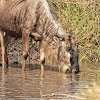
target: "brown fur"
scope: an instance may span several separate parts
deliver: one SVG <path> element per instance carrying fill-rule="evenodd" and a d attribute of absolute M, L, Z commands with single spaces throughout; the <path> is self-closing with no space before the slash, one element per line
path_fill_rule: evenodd
<path fill-rule="evenodd" d="M 65 73 L 68 68 L 69 71 L 71 66 L 70 59 L 70 52 L 66 50 L 67 45 L 68 47 L 68 43 L 69 41 L 68 40 L 64 41 L 59 41 L 61 40 L 54 42 L 56 41 L 52 41 L 52 42 L 48 44 L 47 42 L 43 40 L 42 42 L 41 40 L 40 49 L 40 60 L 41 66 L 44 66 L 45 61 L 49 62 L 49 65 L 54 66 L 58 66 L 58 69 L 63 71 Z"/>

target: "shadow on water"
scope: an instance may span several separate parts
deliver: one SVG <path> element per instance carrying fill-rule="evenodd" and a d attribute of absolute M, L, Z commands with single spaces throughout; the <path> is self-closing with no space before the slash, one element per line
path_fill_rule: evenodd
<path fill-rule="evenodd" d="M 94 75 L 93 77 L 93 74 L 91 79 L 91 74 L 87 78 L 87 75 L 89 75 L 89 71 L 88 73 L 87 71 L 82 69 L 82 71 L 78 74 L 64 74 L 57 71 L 55 71 L 56 69 L 55 67 L 52 72 L 50 67 L 46 66 L 45 71 L 45 72 L 44 76 L 41 76 L 41 74 L 40 65 L 36 64 L 32 65 L 27 65 L 27 67 L 24 73 L 22 73 L 21 68 L 21 64 L 18 64 L 18 67 L 17 64 L 12 64 L 13 67 L 7 68 L 9 69 L 2 70 L 1 66 L 0 69 L 0 100 L 3 99 L 12 99 L 20 100 L 18 99 L 25 100 L 33 100 L 33 99 L 37 100 L 41 99 L 39 100 L 58 99 L 76 100 L 86 99 L 86 98 L 81 96 L 81 92 L 85 91 L 93 86 L 92 85 L 93 80 L 96 81 L 96 76 Z"/>

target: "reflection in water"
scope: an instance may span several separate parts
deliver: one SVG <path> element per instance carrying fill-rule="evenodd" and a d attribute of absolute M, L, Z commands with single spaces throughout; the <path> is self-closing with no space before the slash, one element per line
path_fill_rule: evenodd
<path fill-rule="evenodd" d="M 8 69 L 2 70 L 1 66 L 0 68 L 0 100 L 3 99 L 14 99 L 18 100 L 21 99 L 25 100 L 36 99 L 66 99 L 73 100 L 74 97 L 74 100 L 83 99 L 81 96 L 81 92 L 82 92 L 88 88 L 87 85 L 92 86 L 92 82 L 91 81 L 87 81 L 83 79 L 82 74 L 83 73 L 77 74 L 65 74 L 54 71 L 46 70 L 43 77 L 41 74 L 41 70 L 39 69 L 28 69 L 24 72 L 22 74 L 21 68 L 16 68 L 12 67 Z M 85 76 L 84 78 L 86 78 Z M 84 76 L 84 73 L 83 74 Z"/>
<path fill-rule="evenodd" d="M 4 70 L 1 70 L 1 74 L 0 77 L 1 75 L 0 80 L 0 92 L 2 93 L 0 97 L 2 98 L 6 96 L 4 94 L 5 86 L 4 88 L 5 79 L 5 75 Z"/>

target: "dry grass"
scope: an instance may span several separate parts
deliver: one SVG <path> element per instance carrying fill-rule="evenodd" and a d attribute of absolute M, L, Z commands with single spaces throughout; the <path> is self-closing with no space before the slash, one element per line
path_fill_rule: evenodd
<path fill-rule="evenodd" d="M 48 0 L 52 2 L 54 6 L 54 10 L 56 11 L 58 17 L 58 21 L 60 22 L 62 26 L 66 31 L 67 32 L 71 29 L 72 29 L 76 38 L 77 43 L 78 41 L 79 46 L 80 62 L 96 62 L 100 63 L 100 4 L 99 0 Z"/>
<path fill-rule="evenodd" d="M 93 87 L 92 88 L 87 90 L 87 91 L 82 93 L 82 96 L 86 98 L 88 99 L 86 100 L 100 100 L 100 85 L 93 84 Z"/>

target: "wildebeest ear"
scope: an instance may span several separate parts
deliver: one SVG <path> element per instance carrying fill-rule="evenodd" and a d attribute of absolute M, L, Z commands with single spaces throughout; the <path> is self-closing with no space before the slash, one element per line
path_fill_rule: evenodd
<path fill-rule="evenodd" d="M 42 39 L 42 38 L 38 33 L 34 32 L 33 34 L 33 32 L 29 35 L 36 41 L 41 41 Z"/>
<path fill-rule="evenodd" d="M 59 43 L 60 41 L 58 37 L 54 36 L 53 35 L 53 40 L 55 43 Z"/>

